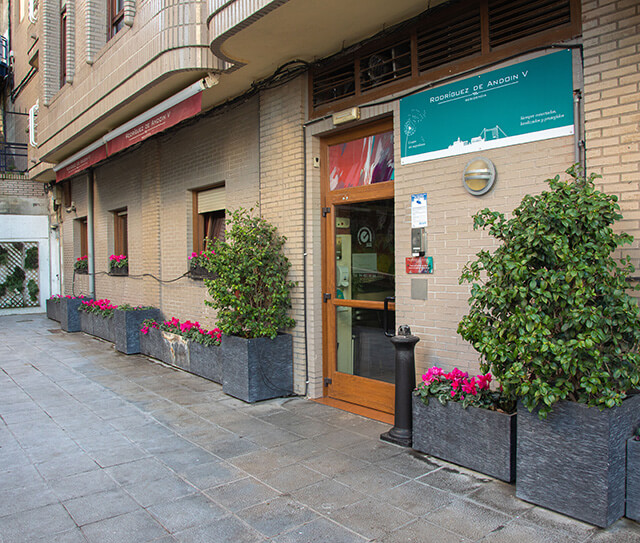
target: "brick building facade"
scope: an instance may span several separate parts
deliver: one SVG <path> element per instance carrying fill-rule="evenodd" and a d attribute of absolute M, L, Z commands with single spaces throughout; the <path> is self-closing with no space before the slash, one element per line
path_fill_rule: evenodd
<path fill-rule="evenodd" d="M 154 3 L 125 1 L 122 26 L 116 29 L 100 2 L 67 2 L 66 80 L 61 83 L 59 4 L 43 1 L 37 31 L 42 33 L 40 105 L 37 124 L 38 148 L 32 150 L 31 177 L 50 184 L 74 202 L 70 212 L 58 210 L 63 251 L 64 294 L 91 292 L 89 277 L 74 275 L 73 264 L 82 252 L 80 223 L 93 213 L 95 294 L 117 302 L 158 306 L 166 315 L 213 324 L 216 316 L 205 306 L 206 290 L 202 282 L 184 276 L 194 244 L 194 192 L 224 184 L 227 210 L 259 204 L 261 213 L 288 238 L 285 250 L 293 265 L 290 278 L 298 283 L 293 293 L 295 391 L 313 397 L 333 394 L 324 379 L 330 377 L 335 334 L 327 330 L 327 307 L 322 298 L 334 281 L 326 275 L 333 268 L 326 214 L 323 218 L 326 141 L 383 119 L 391 123 L 395 161 L 393 181 L 395 323 L 407 323 L 421 340 L 415 352 L 418 372 L 434 364 L 477 371 L 477 354 L 456 334 L 457 324 L 467 309 L 468 287 L 457 283 L 462 269 L 478 250 L 496 246 L 483 233 L 473 230 L 472 214 L 485 207 L 509 213 L 526 194 L 543 191 L 546 180 L 585 158 L 588 170 L 603 174 L 602 189 L 619 196 L 624 218 L 619 227 L 640 237 L 639 112 L 640 5 L 633 1 L 557 0 L 550 16 L 542 2 L 500 2 L 496 0 L 434 1 L 425 13 L 423 2 L 363 3 L 264 1 Z M 408 94 L 544 56 L 565 46 L 572 50 L 574 95 L 584 101 L 576 110 L 576 134 L 485 150 L 479 153 L 494 163 L 499 175 L 494 189 L 479 198 L 470 195 L 461 184 L 462 173 L 472 153 L 401 165 L 401 98 Z M 203 86 L 201 111 L 185 121 L 62 179 L 60 167 L 76 164 L 112 132 L 209 74 L 209 84 Z M 427 254 L 434 259 L 434 274 L 419 277 L 405 273 L 405 258 L 411 255 L 411 195 L 426 192 L 428 196 Z M 107 276 L 108 256 L 115 251 L 114 213 L 127 210 L 129 277 Z M 364 68 L 390 49 L 412 60 L 404 72 L 393 63 L 393 75 L 380 78 Z M 332 114 L 356 107 L 360 118 L 345 124 L 335 125 Z M 339 87 L 331 77 L 348 77 L 357 72 L 352 87 Z M 430 60 L 418 60 L 440 41 L 446 45 Z M 639 241 L 626 250 L 640 266 Z M 93 190 L 93 209 L 89 211 L 87 190 Z M 365 306 L 381 313 L 379 300 Z M 342 8 L 344 17 L 332 17 Z M 329 93 L 321 87 L 328 79 Z"/>

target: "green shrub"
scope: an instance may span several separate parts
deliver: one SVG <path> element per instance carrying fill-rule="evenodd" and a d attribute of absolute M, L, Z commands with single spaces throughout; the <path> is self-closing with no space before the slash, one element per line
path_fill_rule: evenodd
<path fill-rule="evenodd" d="M 6 289 L 10 294 L 13 291 L 21 293 L 24 287 L 24 281 L 26 276 L 24 270 L 21 268 L 16 266 L 11 274 L 7 278 L 3 284 Z"/>
<path fill-rule="evenodd" d="M 25 268 L 34 270 L 39 268 L 39 259 L 38 248 L 39 247 L 35 246 L 27 249 L 25 259 Z"/>
<path fill-rule="evenodd" d="M 0 247 L 0 266 L 2 266 L 7 265 L 9 260 L 8 251 L 5 247 Z"/>
<path fill-rule="evenodd" d="M 30 298 L 32 302 L 36 302 L 38 299 L 39 292 L 39 288 L 37 283 L 35 280 L 31 279 L 27 284 L 27 288 Z"/>
<path fill-rule="evenodd" d="M 215 255 L 204 262 L 206 268 L 217 276 L 213 279 L 204 279 L 212 300 L 204 302 L 217 310 L 217 324 L 224 334 L 247 338 L 266 337 L 275 338 L 279 330 L 295 326 L 295 321 L 287 315 L 291 304 L 290 293 L 295 284 L 287 279 L 290 263 L 282 251 L 286 238 L 278 234 L 276 228 L 260 217 L 251 215 L 252 210 L 238 209 L 232 213 L 225 241 L 216 241 L 214 248 Z"/>
<path fill-rule="evenodd" d="M 460 281 L 472 283 L 469 314 L 461 320 L 458 331 L 480 354 L 483 371 L 491 370 L 507 393 L 519 398 L 530 411 L 539 406 L 542 419 L 558 400 L 571 400 L 602 408 L 619 405 L 629 392 L 638 388 L 640 381 L 640 322 L 637 301 L 626 292 L 630 288 L 628 278 L 633 270 L 628 257 L 618 261 L 611 255 L 618 247 L 633 240 L 629 234 L 616 234 L 611 226 L 621 218 L 616 198 L 594 189 L 594 176 L 580 178 L 572 168 L 566 171 L 574 178 L 561 182 L 558 176 L 547 181 L 552 189 L 536 196 L 526 195 L 509 220 L 503 214 L 485 209 L 474 216 L 474 227 L 488 229 L 490 234 L 504 243 L 492 254 L 483 250 L 464 269 Z"/>

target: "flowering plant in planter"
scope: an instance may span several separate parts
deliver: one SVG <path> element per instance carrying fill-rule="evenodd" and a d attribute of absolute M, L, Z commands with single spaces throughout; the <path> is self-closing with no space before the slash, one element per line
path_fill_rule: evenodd
<path fill-rule="evenodd" d="M 76 259 L 76 261 L 74 264 L 74 270 L 81 273 L 83 272 L 87 272 L 88 270 L 88 255 L 84 255 Z"/>
<path fill-rule="evenodd" d="M 113 316 L 114 310 L 118 308 L 118 306 L 112 304 L 110 300 L 106 299 L 102 299 L 98 300 L 92 300 L 82 301 L 79 310 L 87 313 L 96 314 L 101 316 L 105 318 L 110 318 Z"/>
<path fill-rule="evenodd" d="M 128 257 L 125 255 L 110 255 L 109 260 L 109 270 L 112 271 L 115 269 L 121 269 L 128 268 Z"/>
<path fill-rule="evenodd" d="M 464 408 L 470 406 L 509 412 L 514 411 L 515 405 L 513 401 L 509 402 L 504 397 L 501 390 L 492 390 L 490 386 L 492 379 L 491 373 L 481 374 L 471 377 L 467 373 L 455 368 L 449 373 L 438 367 L 432 366 L 422 377 L 422 381 L 416 388 L 416 393 L 427 406 L 431 397 L 436 398 L 443 406 L 450 401 L 460 402 Z"/>
<path fill-rule="evenodd" d="M 218 327 L 211 330 L 203 329 L 198 322 L 192 322 L 188 320 L 181 323 L 176 317 L 160 323 L 152 319 L 145 320 L 141 329 L 141 334 L 147 334 L 150 328 L 158 329 L 162 331 L 173 333 L 198 343 L 209 346 L 212 345 L 216 346 L 221 344 L 222 333 Z"/>
<path fill-rule="evenodd" d="M 192 252 L 188 259 L 190 268 L 193 269 L 199 266 L 205 268 L 207 262 L 211 257 L 215 255 L 215 250 L 208 248 L 199 252 Z"/>

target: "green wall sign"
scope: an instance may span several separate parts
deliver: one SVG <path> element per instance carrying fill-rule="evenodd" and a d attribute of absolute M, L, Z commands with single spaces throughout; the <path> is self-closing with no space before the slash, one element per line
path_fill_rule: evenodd
<path fill-rule="evenodd" d="M 570 49 L 560 51 L 406 97 L 400 100 L 400 118 L 402 130 L 401 153 L 402 165 L 574 134 L 572 56 Z"/>

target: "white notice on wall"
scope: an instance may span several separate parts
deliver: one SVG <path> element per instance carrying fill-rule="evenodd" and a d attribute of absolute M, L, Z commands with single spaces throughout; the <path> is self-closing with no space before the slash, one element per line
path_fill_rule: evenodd
<path fill-rule="evenodd" d="M 423 228 L 428 226 L 427 199 L 427 193 L 422 193 L 420 194 L 413 194 L 411 197 L 411 216 L 412 228 Z"/>

